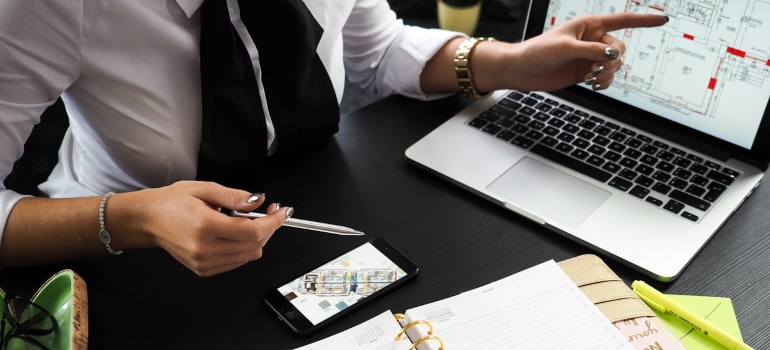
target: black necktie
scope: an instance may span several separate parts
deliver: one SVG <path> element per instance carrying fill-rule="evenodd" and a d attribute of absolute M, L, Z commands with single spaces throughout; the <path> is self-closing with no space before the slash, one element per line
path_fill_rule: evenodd
<path fill-rule="evenodd" d="M 212 181 L 228 186 L 256 192 L 262 188 L 267 162 L 267 131 L 257 83 L 248 52 L 230 20 L 226 0 L 206 0 L 201 8 L 201 73 L 203 117 L 201 145 L 198 160 L 198 179 Z M 338 131 L 339 108 L 331 81 L 316 51 L 324 31 L 301 0 L 283 0 L 279 1 L 239 1 L 241 18 L 258 50 L 265 95 L 281 153 L 303 150 L 326 139 Z"/>

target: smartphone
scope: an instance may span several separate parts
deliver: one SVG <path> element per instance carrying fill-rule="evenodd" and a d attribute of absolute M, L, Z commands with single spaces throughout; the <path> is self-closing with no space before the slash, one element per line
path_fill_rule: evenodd
<path fill-rule="evenodd" d="M 418 273 L 417 265 L 383 238 L 374 238 L 366 243 L 320 266 L 277 286 L 266 293 L 264 301 L 271 310 L 278 315 L 279 319 L 297 333 L 308 334 L 326 325 L 403 284 L 415 277 Z"/>

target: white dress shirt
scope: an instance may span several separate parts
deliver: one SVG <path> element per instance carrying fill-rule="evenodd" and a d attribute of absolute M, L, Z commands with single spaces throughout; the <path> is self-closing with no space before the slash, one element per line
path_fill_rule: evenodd
<path fill-rule="evenodd" d="M 100 195 L 110 191 L 122 192 L 167 185 L 180 180 L 195 179 L 201 129 L 199 50 L 200 19 L 197 12 L 203 0 L 137 0 L 125 1 L 103 0 L 4 0 L 0 5 L 0 241 L 10 210 L 23 195 L 5 189 L 2 183 L 23 151 L 24 143 L 45 109 L 61 96 L 65 103 L 70 124 L 59 153 L 59 163 L 40 189 L 50 197 L 74 197 Z M 339 101 L 342 97 L 346 70 L 351 80 L 382 96 L 396 93 L 420 99 L 431 99 L 420 91 L 419 76 L 425 64 L 447 40 L 462 34 L 405 26 L 392 12 L 386 0 L 303 0 L 325 32 L 317 50 L 332 80 Z M 236 0 L 228 0 L 232 21 L 248 48 L 258 80 L 261 76 L 258 52 L 241 22 Z M 268 104 L 263 103 L 270 137 L 268 141 L 273 151 L 280 136 L 273 133 Z"/>

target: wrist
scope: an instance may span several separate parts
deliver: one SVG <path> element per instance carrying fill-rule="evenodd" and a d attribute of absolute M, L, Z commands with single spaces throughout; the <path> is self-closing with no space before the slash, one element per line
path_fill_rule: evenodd
<path fill-rule="evenodd" d="M 475 89 L 481 92 L 492 92 L 500 89 L 509 88 L 511 75 L 508 73 L 510 67 L 515 61 L 510 57 L 515 53 L 512 49 L 513 44 L 495 41 L 485 41 L 477 44 L 473 51 L 470 67 L 473 72 L 473 82 Z"/>
<path fill-rule="evenodd" d="M 111 244 L 112 249 L 118 251 L 126 249 L 152 247 L 154 246 L 152 238 L 148 231 L 143 228 L 146 222 L 145 206 L 137 205 L 136 197 L 139 195 L 138 192 L 130 192 L 126 193 L 119 193 L 111 196 L 107 205 L 105 206 L 104 219 L 105 228 L 109 233 L 111 237 Z"/>

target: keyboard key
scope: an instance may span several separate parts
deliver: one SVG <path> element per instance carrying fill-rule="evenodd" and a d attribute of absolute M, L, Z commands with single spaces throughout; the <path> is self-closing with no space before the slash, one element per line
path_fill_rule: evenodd
<path fill-rule="evenodd" d="M 658 181 L 662 182 L 666 182 L 672 177 L 669 174 L 661 171 L 656 171 L 652 176 L 652 178 Z"/>
<path fill-rule="evenodd" d="M 728 186 L 734 181 L 734 177 L 731 176 L 724 173 L 719 172 L 715 170 L 710 170 L 706 176 L 706 177 L 710 179 L 718 182 Z"/>
<path fill-rule="evenodd" d="M 623 143 L 626 145 L 633 148 L 638 148 L 643 145 L 643 142 L 635 138 L 629 138 Z"/>
<path fill-rule="evenodd" d="M 559 142 L 558 140 L 552 137 L 546 137 L 540 141 L 540 143 L 550 147 L 552 147 L 558 144 Z"/>
<path fill-rule="evenodd" d="M 635 149 L 631 148 L 629 148 L 622 154 L 625 156 L 629 158 L 635 159 L 639 158 L 642 154 L 641 152 Z"/>
<path fill-rule="evenodd" d="M 704 187 L 708 184 L 709 180 L 706 178 L 700 175 L 694 175 L 689 181 L 699 186 Z"/>
<path fill-rule="evenodd" d="M 636 136 L 636 132 L 632 130 L 625 128 L 623 128 L 619 131 L 624 134 L 632 137 Z"/>
<path fill-rule="evenodd" d="M 677 168 L 672 174 L 675 176 L 685 180 L 689 179 L 692 174 L 692 172 L 685 170 L 681 168 Z"/>
<path fill-rule="evenodd" d="M 621 169 L 622 169 L 622 167 L 615 163 L 611 162 L 607 162 L 603 167 L 602 165 L 602 169 L 614 174 L 615 173 Z"/>
<path fill-rule="evenodd" d="M 622 191 L 628 191 L 631 187 L 633 185 L 630 181 L 623 179 L 619 177 L 614 177 L 608 184 L 613 187 Z"/>
<path fill-rule="evenodd" d="M 653 141 L 651 138 L 645 135 L 641 134 L 640 134 L 636 136 L 636 138 L 645 143 L 652 143 Z"/>
<path fill-rule="evenodd" d="M 704 159 L 700 157 L 693 154 L 689 154 L 688 156 L 687 154 L 687 159 L 691 160 L 694 162 L 699 163 L 703 163 L 704 161 Z M 715 165 L 717 164 L 711 163 Z"/>
<path fill-rule="evenodd" d="M 649 176 L 654 172 L 654 168 L 653 168 L 650 166 L 643 164 L 641 164 L 636 167 L 636 171 L 642 174 Z"/>
<path fill-rule="evenodd" d="M 577 136 L 583 139 L 591 141 L 589 140 L 593 139 L 596 135 L 595 134 L 587 130 L 584 129 L 577 133 Z"/>
<path fill-rule="evenodd" d="M 572 151 L 574 148 L 574 147 L 564 142 L 561 143 L 554 148 L 564 153 L 568 153 Z"/>
<path fill-rule="evenodd" d="M 657 206 L 661 206 L 663 203 L 662 201 L 658 199 L 651 196 L 649 197 L 647 197 L 646 201 L 653 204 Z"/>
<path fill-rule="evenodd" d="M 552 126 L 547 126 L 540 132 L 542 132 L 547 135 L 551 136 L 555 136 L 559 134 L 561 131 L 558 129 Z"/>
<path fill-rule="evenodd" d="M 526 134 L 526 137 L 531 139 L 534 140 L 538 140 L 540 139 L 545 135 L 535 130 L 532 130 Z"/>
<path fill-rule="evenodd" d="M 663 150 L 662 150 L 658 152 L 656 156 L 661 159 L 667 161 L 671 161 L 676 157 L 673 153 Z"/>
<path fill-rule="evenodd" d="M 640 148 L 641 151 L 651 155 L 658 153 L 658 148 L 648 144 L 646 144 Z"/>
<path fill-rule="evenodd" d="M 705 175 L 709 170 L 708 168 L 702 165 L 698 164 L 693 164 L 690 168 L 690 170 L 696 173 L 703 175 Z"/>
<path fill-rule="evenodd" d="M 678 157 L 674 159 L 672 163 L 680 167 L 685 168 L 689 167 L 692 163 L 692 161 L 682 157 Z"/>
<path fill-rule="evenodd" d="M 567 115 L 567 111 L 566 111 L 562 109 L 555 109 L 547 113 L 557 118 L 561 118 Z"/>
<path fill-rule="evenodd" d="M 515 122 L 513 120 L 507 119 L 502 119 L 496 123 L 506 129 L 507 129 L 515 125 Z"/>
<path fill-rule="evenodd" d="M 606 127 L 602 126 L 597 126 L 593 131 L 600 135 L 605 136 L 610 135 L 608 134 L 612 133 L 612 130 Z"/>
<path fill-rule="evenodd" d="M 669 200 L 663 208 L 667 210 L 676 214 L 677 214 L 683 209 L 684 209 L 685 205 L 681 203 L 674 200 Z"/>
<path fill-rule="evenodd" d="M 498 104 L 514 111 L 517 110 L 522 107 L 522 104 L 510 99 L 504 98 L 499 101 Z"/>
<path fill-rule="evenodd" d="M 486 112 L 481 113 L 479 117 L 489 122 L 494 123 L 501 119 L 502 117 L 500 114 L 494 113 L 488 111 Z M 491 107 L 490 110 L 492 109 Z"/>
<path fill-rule="evenodd" d="M 690 184 L 685 191 L 685 192 L 693 195 L 697 197 L 701 197 L 706 191 L 706 189 L 702 187 L 698 186 L 694 184 Z"/>
<path fill-rule="evenodd" d="M 517 124 L 511 128 L 511 130 L 520 134 L 524 134 L 528 132 L 530 129 L 524 125 L 520 124 Z"/>
<path fill-rule="evenodd" d="M 597 145 L 591 145 L 588 149 L 589 152 L 594 154 L 597 155 L 602 155 L 605 151 L 605 149 L 604 148 Z"/>
<path fill-rule="evenodd" d="M 467 124 L 478 129 L 482 128 L 485 125 L 489 123 L 478 116 Z"/>
<path fill-rule="evenodd" d="M 534 144 L 535 144 L 535 141 L 530 139 L 523 136 L 519 136 L 515 138 L 510 142 L 513 144 L 523 148 L 526 149 L 530 147 Z"/>
<path fill-rule="evenodd" d="M 698 220 L 698 216 L 697 216 L 686 211 L 685 211 L 680 215 L 683 217 L 694 222 L 695 222 Z"/>
<path fill-rule="evenodd" d="M 675 166 L 670 163 L 663 161 L 662 161 L 655 167 L 661 171 L 670 172 L 673 170 L 674 170 Z"/>
<path fill-rule="evenodd" d="M 571 144 L 581 149 L 587 149 L 590 144 L 590 142 L 580 138 L 576 138 Z"/>
<path fill-rule="evenodd" d="M 535 93 L 531 93 L 528 95 L 532 98 L 539 100 L 544 100 L 545 98 L 545 97 L 539 94 Z"/>
<path fill-rule="evenodd" d="M 521 114 L 518 114 L 512 119 L 518 123 L 522 124 L 526 124 L 530 122 L 532 119 L 529 117 L 525 115 Z"/>
<path fill-rule="evenodd" d="M 712 184 L 708 186 L 708 191 L 703 197 L 703 199 L 712 203 L 716 201 L 726 189 L 726 187 L 720 184 L 716 183 L 712 183 Z"/>
<path fill-rule="evenodd" d="M 596 136 L 592 141 L 597 144 L 601 146 L 605 146 L 605 147 L 612 141 L 602 136 Z"/>
<path fill-rule="evenodd" d="M 591 155 L 587 160 L 587 164 L 588 163 L 596 167 L 599 167 L 606 162 L 605 160 L 595 155 Z"/>
<path fill-rule="evenodd" d="M 577 110 L 573 113 L 576 115 L 582 118 L 586 118 L 589 117 L 589 114 L 583 111 Z"/>
<path fill-rule="evenodd" d="M 527 124 L 527 126 L 533 129 L 538 130 L 542 129 L 546 126 L 545 125 L 543 122 L 536 120 L 534 120 Z"/>
<path fill-rule="evenodd" d="M 722 172 L 730 176 L 734 177 L 734 178 L 739 176 L 739 174 L 738 172 L 728 168 L 724 168 L 723 167 Z"/>
<path fill-rule="evenodd" d="M 605 153 L 603 157 L 609 161 L 618 162 L 622 157 L 621 155 L 612 151 L 607 151 L 609 152 Z"/>
<path fill-rule="evenodd" d="M 520 99 L 524 98 L 524 94 L 521 93 L 516 91 L 513 91 L 507 95 L 507 97 L 517 101 L 522 100 Z"/>
<path fill-rule="evenodd" d="M 638 184 L 647 188 L 651 187 L 655 181 L 652 179 L 643 175 L 640 175 L 634 182 Z"/>
<path fill-rule="evenodd" d="M 544 122 L 550 119 L 550 117 L 549 115 L 542 112 L 538 112 L 532 117 L 535 119 L 539 121 Z"/>
<path fill-rule="evenodd" d="M 527 116 L 531 116 L 535 114 L 537 111 L 534 109 L 528 106 L 525 106 L 520 109 L 517 111 L 521 114 L 523 114 Z"/>
<path fill-rule="evenodd" d="M 562 132 L 557 138 L 562 141 L 566 142 L 570 142 L 574 140 L 576 138 L 575 136 L 571 134 L 566 132 Z"/>
<path fill-rule="evenodd" d="M 597 124 L 588 120 L 583 120 L 578 123 L 578 126 L 586 130 L 590 130 L 594 128 Z"/>
<path fill-rule="evenodd" d="M 485 126 L 481 129 L 481 130 L 492 135 L 494 135 L 498 133 L 498 132 L 502 130 L 502 127 L 493 124 L 489 124 Z"/>
<path fill-rule="evenodd" d="M 661 182 L 657 182 L 652 188 L 652 190 L 665 195 L 666 194 L 667 194 L 671 191 L 671 187 Z"/>
<path fill-rule="evenodd" d="M 589 153 L 581 149 L 575 149 L 571 154 L 572 156 L 581 160 L 583 160 L 590 155 L 589 154 Z"/>
<path fill-rule="evenodd" d="M 601 182 L 605 182 L 613 176 L 607 172 L 568 156 L 555 150 L 539 144 L 537 144 L 530 150 L 534 153 L 558 163 L 578 172 Z M 561 143 L 558 147 L 565 144 Z"/>
<path fill-rule="evenodd" d="M 661 149 L 668 150 L 670 146 L 669 145 L 657 140 L 652 143 L 655 147 L 657 147 Z"/>
<path fill-rule="evenodd" d="M 644 155 L 646 156 L 642 156 L 639 160 L 640 162 L 649 166 L 654 166 L 658 161 L 659 160 L 655 157 L 650 155 Z"/>
<path fill-rule="evenodd" d="M 575 109 L 572 107 L 567 105 L 561 104 L 559 107 L 559 108 L 568 112 L 573 112 Z"/>
<path fill-rule="evenodd" d="M 638 174 L 635 172 L 629 169 L 624 169 L 620 171 L 621 172 L 617 175 L 625 179 L 629 180 L 633 180 Z"/>
<path fill-rule="evenodd" d="M 685 189 L 688 185 L 689 184 L 688 182 L 681 179 L 675 177 L 670 180 L 669 183 L 672 186 L 679 189 Z"/>
<path fill-rule="evenodd" d="M 608 148 L 613 151 L 618 152 L 623 152 L 626 148 L 626 146 L 621 144 L 621 143 L 616 142 L 612 142 L 609 146 Z"/>
<path fill-rule="evenodd" d="M 494 105 L 488 109 L 488 112 L 493 112 L 493 114 L 498 115 L 497 119 L 499 116 L 503 116 L 509 118 L 516 116 L 516 112 L 510 109 L 501 106 L 495 105 Z M 486 118 L 484 113 L 482 113 L 481 116 Z"/>
<path fill-rule="evenodd" d="M 641 199 L 645 198 L 650 192 L 648 189 L 637 185 L 638 186 L 634 186 L 634 188 L 628 193 L 630 194 L 637 197 Z"/>
<path fill-rule="evenodd" d="M 565 121 L 573 124 L 577 124 L 581 122 L 582 120 L 582 118 L 576 115 L 572 114 L 564 118 Z"/>
<path fill-rule="evenodd" d="M 528 106 L 533 107 L 539 104 L 539 101 L 530 97 L 527 97 L 523 99 L 520 101 L 524 104 Z"/>
<path fill-rule="evenodd" d="M 608 128 L 616 131 L 620 129 L 620 126 L 611 122 L 607 122 L 603 125 Z"/>
<path fill-rule="evenodd" d="M 674 189 L 668 196 L 673 199 L 681 202 L 702 211 L 706 211 L 710 206 L 711 204 L 705 201 L 695 197 L 691 195 L 676 189 Z"/>
<path fill-rule="evenodd" d="M 554 106 L 545 103 L 541 103 L 534 107 L 536 109 L 543 112 L 549 112 L 552 108 L 553 110 Z"/>
<path fill-rule="evenodd" d="M 721 167 L 720 165 L 710 161 L 705 161 L 704 165 L 712 169 L 718 170 L 722 168 Z"/>
<path fill-rule="evenodd" d="M 552 126 L 557 127 L 555 128 L 560 128 L 566 124 L 567 123 L 563 120 L 559 119 L 550 119 L 547 123 Z"/>
<path fill-rule="evenodd" d="M 612 132 L 608 137 L 613 140 L 619 142 L 623 142 L 627 137 L 627 136 L 619 132 Z"/>
<path fill-rule="evenodd" d="M 506 141 L 509 141 L 513 139 L 516 135 L 517 134 L 509 130 L 503 130 L 503 131 L 496 135 L 496 137 L 502 139 Z"/>
<path fill-rule="evenodd" d="M 552 99 L 547 98 L 544 102 L 550 105 L 555 106 L 555 107 L 560 105 L 561 104 L 557 101 Z"/>
<path fill-rule="evenodd" d="M 597 124 L 602 124 L 606 121 L 603 119 L 595 116 L 591 116 L 587 119 Z"/>
<path fill-rule="evenodd" d="M 634 168 L 639 163 L 631 158 L 625 157 L 619 162 L 620 165 L 625 167 L 628 168 Z"/>
<path fill-rule="evenodd" d="M 580 128 L 573 124 L 569 124 L 569 123 L 562 127 L 562 130 L 574 134 L 581 130 L 580 129 Z"/>

